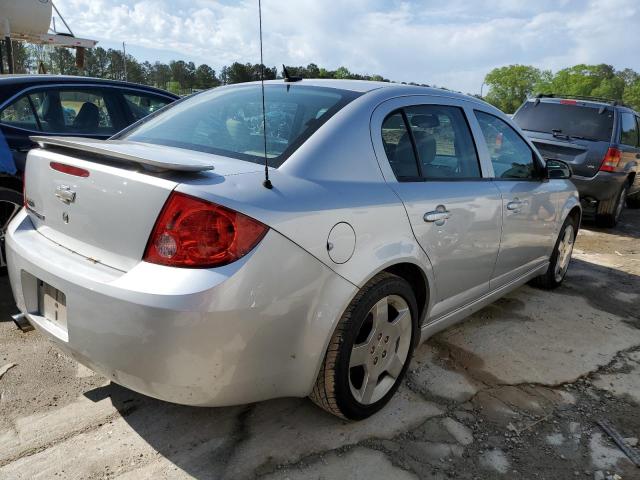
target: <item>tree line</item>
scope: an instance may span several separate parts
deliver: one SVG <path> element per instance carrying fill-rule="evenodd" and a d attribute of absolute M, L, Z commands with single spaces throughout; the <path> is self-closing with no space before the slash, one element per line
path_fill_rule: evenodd
<path fill-rule="evenodd" d="M 261 64 L 235 62 L 216 71 L 207 64 L 198 65 L 180 60 L 167 62 L 140 62 L 134 57 L 119 50 L 99 47 L 86 50 L 83 69 L 77 67 L 75 57 L 70 49 L 14 42 L 13 47 L 14 64 L 16 73 L 37 73 L 41 64 L 49 74 L 82 75 L 124 81 L 126 68 L 126 79 L 131 82 L 154 86 L 180 94 L 185 94 L 222 85 L 260 80 Z M 526 98 L 539 93 L 600 97 L 622 102 L 640 111 L 640 74 L 629 68 L 617 70 L 612 66 L 604 64 L 594 65 L 580 64 L 554 72 L 527 65 L 510 65 L 493 69 L 485 76 L 484 83 L 488 88 L 485 100 L 508 113 L 514 112 Z M 344 66 L 333 70 L 311 63 L 306 66 L 287 66 L 290 75 L 306 78 L 351 79 L 391 81 L 378 74 L 366 75 L 354 73 Z M 265 80 L 281 78 L 284 73 L 277 68 L 264 66 Z M 411 82 L 412 85 L 425 85 Z"/>
<path fill-rule="evenodd" d="M 67 75 L 79 75 L 116 80 L 123 80 L 157 87 L 179 94 L 190 93 L 195 90 L 206 89 L 222 85 L 261 80 L 261 64 L 235 62 L 216 71 L 207 64 L 198 65 L 180 60 L 164 63 L 157 61 L 152 63 L 148 61 L 140 62 L 134 57 L 120 50 L 98 47 L 85 50 L 83 69 L 76 66 L 76 58 L 71 50 L 65 48 L 36 45 L 14 42 L 13 47 L 15 73 L 36 73 L 43 70 L 48 73 Z M 306 66 L 291 66 L 286 68 L 290 75 L 308 78 L 327 78 L 390 81 L 380 75 L 363 75 L 350 72 L 345 66 L 331 71 L 312 63 Z M 264 67 L 264 78 L 268 80 L 282 77 L 283 73 L 276 67 Z"/>
<path fill-rule="evenodd" d="M 611 65 L 603 64 L 594 65 L 580 64 L 553 72 L 526 65 L 512 65 L 496 68 L 489 72 L 486 76 L 484 82 L 490 89 L 484 99 L 507 113 L 513 113 L 528 97 L 538 94 L 550 94 L 595 97 L 621 102 L 635 109 L 640 111 L 640 74 L 632 69 L 628 68 L 617 70 Z"/>

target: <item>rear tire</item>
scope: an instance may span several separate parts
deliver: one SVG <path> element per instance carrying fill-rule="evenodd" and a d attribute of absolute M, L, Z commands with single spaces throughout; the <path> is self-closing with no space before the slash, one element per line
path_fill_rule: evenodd
<path fill-rule="evenodd" d="M 21 193 L 9 188 L 0 187 L 0 275 L 5 275 L 7 270 L 6 264 L 5 243 L 5 237 L 8 225 L 13 218 L 19 211 L 23 204 L 23 197 Z"/>
<path fill-rule="evenodd" d="M 326 354 L 310 398 L 317 405 L 332 414 L 350 420 L 359 420 L 369 417 L 385 406 L 398 388 L 407 370 L 419 335 L 417 303 L 412 289 L 406 280 L 388 273 L 381 273 L 368 282 L 360 291 L 343 314 L 329 343 Z"/>
<path fill-rule="evenodd" d="M 552 254 L 550 260 L 549 266 L 545 274 L 535 278 L 531 283 L 538 287 L 549 290 L 555 289 L 561 285 L 568 270 L 575 241 L 577 234 L 577 226 L 575 220 L 571 217 L 567 217 L 561 229 Z"/>
<path fill-rule="evenodd" d="M 598 212 L 596 216 L 596 222 L 598 226 L 608 228 L 614 228 L 618 222 L 625 204 L 628 188 L 626 182 L 616 196 L 611 199 L 601 202 L 598 206 Z"/>

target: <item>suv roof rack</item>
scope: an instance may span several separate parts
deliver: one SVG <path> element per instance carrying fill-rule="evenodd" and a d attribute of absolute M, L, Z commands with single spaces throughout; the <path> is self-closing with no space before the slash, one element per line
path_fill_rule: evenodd
<path fill-rule="evenodd" d="M 555 98 L 562 99 L 562 98 L 579 100 L 592 101 L 606 103 L 612 106 L 624 106 L 630 108 L 632 108 L 625 104 L 621 101 L 608 98 L 604 97 L 586 96 L 576 95 L 568 95 L 549 93 L 541 93 L 533 97 L 537 99 L 544 98 Z"/>

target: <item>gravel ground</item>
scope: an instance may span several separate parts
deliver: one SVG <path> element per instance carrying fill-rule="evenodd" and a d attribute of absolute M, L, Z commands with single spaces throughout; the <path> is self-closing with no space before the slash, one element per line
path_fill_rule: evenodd
<path fill-rule="evenodd" d="M 21 333 L 8 318 L 15 309 L 6 277 L 0 279 L 0 375 L 9 365 L 15 365 L 0 376 L 0 479 L 64 478 L 341 479 L 571 479 L 640 479 L 640 471 L 595 423 L 606 418 L 634 446 L 640 434 L 640 211 L 626 210 L 620 227 L 606 232 L 587 224 L 580 233 L 573 262 L 564 285 L 551 293 L 525 286 L 471 317 L 467 321 L 436 336 L 418 349 L 406 381 L 390 405 L 371 419 L 355 424 L 345 423 L 322 412 L 305 399 L 284 399 L 231 408 L 190 408 L 157 401 L 110 383 L 64 355 L 36 332 Z"/>

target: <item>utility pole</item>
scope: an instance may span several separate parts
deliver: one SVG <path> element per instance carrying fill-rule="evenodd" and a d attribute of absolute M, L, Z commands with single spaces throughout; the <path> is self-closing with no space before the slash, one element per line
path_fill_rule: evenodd
<path fill-rule="evenodd" d="M 124 80 L 126 81 L 128 80 L 127 71 L 127 66 L 126 47 L 125 42 L 123 42 L 123 55 L 124 75 Z"/>

